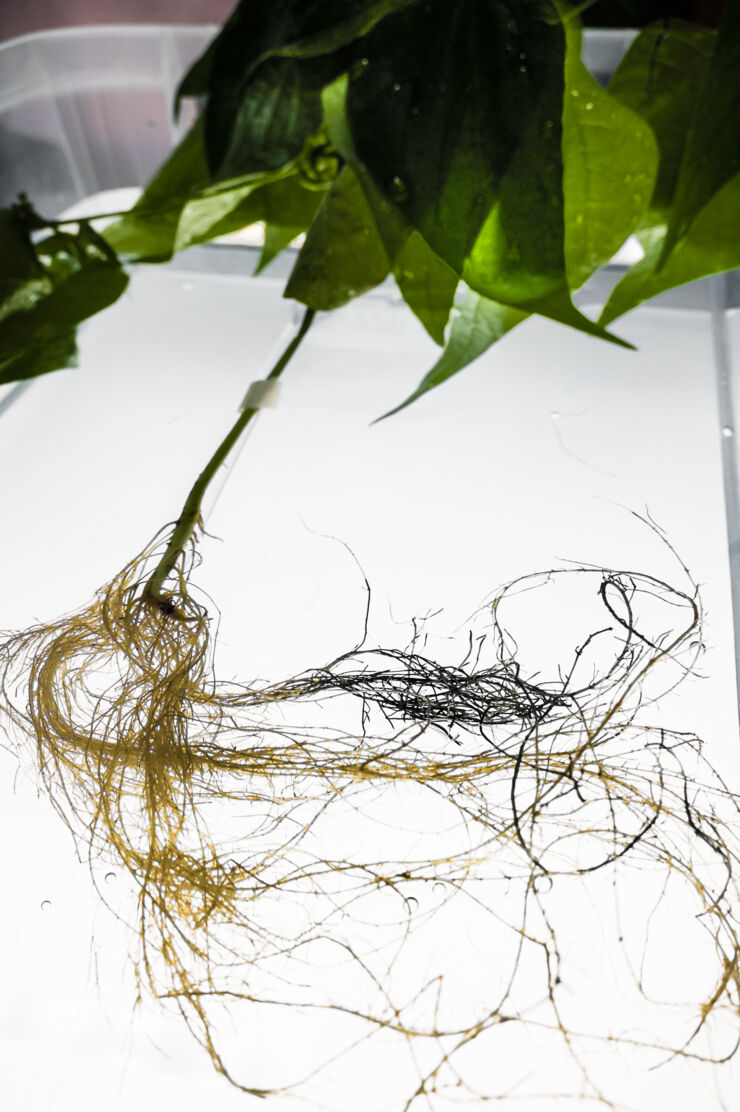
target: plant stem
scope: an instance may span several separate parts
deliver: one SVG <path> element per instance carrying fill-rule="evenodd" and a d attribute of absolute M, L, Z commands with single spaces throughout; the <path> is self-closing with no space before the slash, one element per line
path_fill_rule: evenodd
<path fill-rule="evenodd" d="M 165 582 L 174 569 L 180 556 L 200 521 L 202 500 L 210 483 L 249 423 L 259 410 L 254 408 L 246 408 L 241 411 L 237 420 L 198 477 L 188 495 L 180 515 L 175 525 L 167 548 L 144 589 L 144 597 L 157 604 L 161 609 L 170 609 L 169 601 L 161 592 Z M 273 380 L 279 377 L 302 342 L 315 316 L 315 309 L 306 309 L 299 330 L 287 346 L 268 375 L 267 380 Z"/>

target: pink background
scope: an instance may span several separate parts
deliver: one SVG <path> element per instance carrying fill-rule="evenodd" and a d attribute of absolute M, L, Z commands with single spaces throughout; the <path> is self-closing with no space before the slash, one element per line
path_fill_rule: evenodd
<path fill-rule="evenodd" d="M 25 34 L 60 27 L 89 24 L 120 23 L 220 24 L 235 6 L 236 0 L 0 0 L 0 41 Z"/>

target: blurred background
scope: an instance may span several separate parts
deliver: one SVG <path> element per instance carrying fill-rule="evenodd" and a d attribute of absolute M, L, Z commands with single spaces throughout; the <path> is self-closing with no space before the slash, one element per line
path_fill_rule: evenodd
<path fill-rule="evenodd" d="M 235 0 L 27 0 L 22 4 L 0 3 L 0 39 L 7 39 L 34 32 L 69 26 L 124 23 L 139 24 L 221 24 L 235 6 Z"/>

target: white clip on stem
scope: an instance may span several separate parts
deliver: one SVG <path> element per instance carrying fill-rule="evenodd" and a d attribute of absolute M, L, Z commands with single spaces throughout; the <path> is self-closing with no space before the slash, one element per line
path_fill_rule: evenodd
<path fill-rule="evenodd" d="M 279 380 L 262 379 L 251 383 L 240 406 L 241 411 L 248 409 L 274 408 L 278 405 L 280 390 L 280 384 Z"/>
<path fill-rule="evenodd" d="M 219 477 L 212 482 L 205 496 L 201 515 L 204 522 L 208 521 L 234 468 L 248 438 L 254 429 L 258 415 L 254 415 L 220 471 Z M 276 407 L 279 396 L 279 380 L 259 379 L 251 383 L 240 406 L 240 411 L 250 408 L 256 410 Z M 303 318 L 302 307 L 296 305 L 290 320 L 283 330 L 261 367 L 269 373 L 279 357 L 299 331 Z"/>

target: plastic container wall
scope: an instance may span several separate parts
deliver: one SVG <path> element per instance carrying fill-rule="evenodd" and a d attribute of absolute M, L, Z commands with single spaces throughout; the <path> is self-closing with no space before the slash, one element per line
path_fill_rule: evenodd
<path fill-rule="evenodd" d="M 18 38 L 0 46 L 0 205 L 9 205 L 23 190 L 42 214 L 52 217 L 90 194 L 123 186 L 143 186 L 192 122 L 196 110 L 192 103 L 184 103 L 178 122 L 173 119 L 174 94 L 181 76 L 216 32 L 214 27 L 103 26 L 60 30 Z"/>

